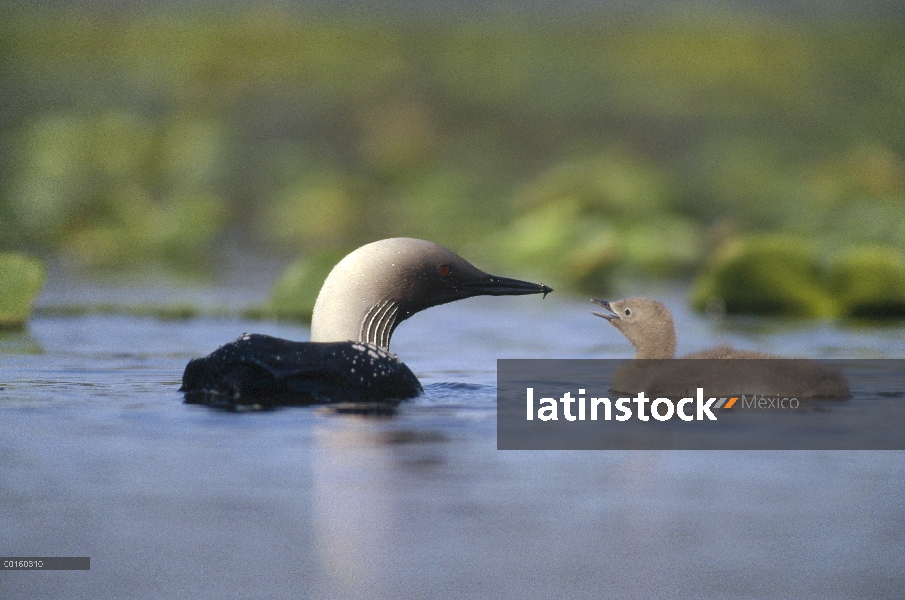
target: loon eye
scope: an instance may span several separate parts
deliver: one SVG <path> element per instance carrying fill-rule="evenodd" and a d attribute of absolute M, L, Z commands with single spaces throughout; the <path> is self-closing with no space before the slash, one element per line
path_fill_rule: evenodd
<path fill-rule="evenodd" d="M 631 310 L 627 308 L 624 312 L 626 316 L 632 315 L 631 314 Z"/>
<path fill-rule="evenodd" d="M 449 275 L 451 271 L 450 267 L 446 265 L 441 265 L 443 266 L 438 267 L 437 271 L 438 273 L 441 277 L 445 277 Z"/>

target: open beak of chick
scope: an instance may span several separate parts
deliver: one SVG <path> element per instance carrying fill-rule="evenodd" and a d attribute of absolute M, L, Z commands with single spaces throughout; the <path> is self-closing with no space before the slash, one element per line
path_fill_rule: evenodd
<path fill-rule="evenodd" d="M 612 309 L 609 302 L 604 300 L 596 299 L 591 298 L 591 302 L 592 302 L 602 307 L 608 311 L 607 313 L 595 311 L 589 311 L 594 315 L 605 319 L 611 322 L 620 318 Z"/>

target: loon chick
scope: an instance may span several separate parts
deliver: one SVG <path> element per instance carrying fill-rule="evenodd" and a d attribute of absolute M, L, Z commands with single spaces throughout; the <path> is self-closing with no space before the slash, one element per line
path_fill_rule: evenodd
<path fill-rule="evenodd" d="M 654 363 L 639 363 L 637 368 L 619 368 L 614 375 L 612 385 L 624 388 L 616 391 L 636 391 L 646 388 L 650 393 L 687 394 L 702 385 L 709 393 L 724 394 L 757 393 L 767 395 L 781 395 L 800 398 L 814 397 L 843 398 L 851 396 L 847 382 L 839 371 L 826 368 L 810 360 L 789 358 L 758 352 L 739 350 L 724 344 L 686 355 L 680 359 L 771 359 L 773 360 L 720 362 L 704 361 L 693 363 L 661 361 Z M 674 359 L 677 342 L 674 321 L 668 308 L 655 300 L 643 297 L 636 297 L 613 302 L 596 299 L 590 300 L 610 312 L 589 311 L 594 315 L 604 318 L 624 335 L 636 349 L 634 359 Z"/>
<path fill-rule="evenodd" d="M 590 311 L 594 315 L 604 318 L 627 338 L 636 349 L 635 359 L 670 359 L 675 357 L 677 340 L 673 318 L 668 308 L 659 302 L 645 297 L 635 297 L 620 301 L 611 302 L 595 299 L 590 300 L 611 312 L 609 313 Z M 725 344 L 685 356 L 681 358 L 712 359 L 761 358 L 781 358 L 763 353 L 739 350 Z"/>
<path fill-rule="evenodd" d="M 547 286 L 487 274 L 444 247 L 428 241 L 408 238 L 391 238 L 362 246 L 342 259 L 328 275 L 316 300 L 312 318 L 310 342 L 296 342 L 258 334 L 245 335 L 221 347 L 206 357 L 192 360 L 187 365 L 180 390 L 186 393 L 186 401 L 233 407 L 239 404 L 301 404 L 411 399 L 423 391 L 420 382 L 406 365 L 388 351 L 391 335 L 400 322 L 427 308 L 479 295 L 506 295 L 545 294 L 554 291 Z"/>

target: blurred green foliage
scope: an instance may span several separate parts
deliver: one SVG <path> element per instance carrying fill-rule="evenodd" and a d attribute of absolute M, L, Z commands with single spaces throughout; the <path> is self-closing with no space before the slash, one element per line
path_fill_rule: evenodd
<path fill-rule="evenodd" d="M 8 329 L 21 327 L 28 319 L 32 311 L 34 301 L 43 286 L 46 274 L 44 265 L 41 261 L 19 253 L 5 253 L 0 253 L 0 329 Z"/>
<path fill-rule="evenodd" d="M 885 319 L 905 317 L 905 252 L 889 246 L 857 246 L 841 250 L 822 261 L 811 241 L 803 238 L 777 235 L 748 235 L 726 241 L 711 257 L 693 283 L 691 297 L 693 307 L 700 311 L 736 314 L 775 315 L 806 317 L 837 317 L 863 319 Z"/>
<path fill-rule="evenodd" d="M 705 269 L 712 282 L 699 284 L 694 299 L 735 289 L 734 261 L 753 265 L 761 255 L 783 259 L 783 276 L 800 278 L 801 290 L 791 296 L 755 298 L 756 289 L 770 290 L 776 274 L 745 275 L 742 301 L 803 314 L 825 314 L 823 295 L 812 290 L 810 262 L 823 265 L 848 247 L 905 244 L 905 23 L 779 19 L 751 13 L 672 11 L 537 21 L 502 13 L 479 20 L 392 20 L 346 14 L 318 17 L 263 7 L 228 15 L 177 13 L 96 15 L 67 9 L 41 14 L 3 8 L 0 28 L 0 246 L 61 254 L 84 267 L 140 269 L 154 262 L 181 268 L 206 264 L 235 246 L 302 257 L 398 234 L 426 238 L 454 248 L 484 268 L 533 275 L 560 288 L 597 293 L 628 277 L 686 278 Z M 726 240 L 773 234 L 795 237 L 796 244 L 751 242 L 751 252 L 726 249 Z M 715 271 L 730 278 L 716 284 Z"/>
<path fill-rule="evenodd" d="M 839 257 L 831 269 L 830 278 L 831 287 L 837 296 L 840 306 L 840 313 L 845 317 L 880 319 L 905 317 L 905 255 L 901 250 L 881 247 L 867 247 L 848 250 Z"/>
<path fill-rule="evenodd" d="M 288 266 L 274 285 L 267 305 L 260 311 L 260 315 L 280 319 L 310 322 L 317 296 L 327 276 L 332 269 L 346 254 L 335 250 L 326 250 L 314 254 L 308 258 L 297 261 Z"/>
<path fill-rule="evenodd" d="M 521 188 L 516 195 L 519 214 L 499 235 L 498 259 L 508 261 L 514 267 L 526 264 L 536 277 L 558 278 L 557 285 L 571 285 L 590 290 L 607 285 L 611 276 L 620 270 L 636 276 L 677 277 L 688 275 L 700 259 L 702 228 L 697 222 L 677 211 L 675 187 L 652 163 L 621 149 L 612 148 L 598 154 L 558 164 Z"/>
<path fill-rule="evenodd" d="M 715 302 L 718 309 L 731 314 L 757 314 L 808 317 L 828 317 L 834 315 L 834 305 L 825 291 L 821 266 L 811 244 L 798 238 L 774 236 L 747 236 L 727 241 L 712 257 L 709 264 L 696 279 L 692 292 L 692 305 L 699 310 L 713 310 Z"/>
<path fill-rule="evenodd" d="M 47 112 L 22 126 L 15 158 L 18 165 L 5 195 L 5 211 L 16 229 L 16 234 L 31 243 L 62 249 L 81 264 L 90 267 L 102 267 L 156 260 L 190 263 L 198 258 L 199 249 L 219 233 L 227 215 L 224 201 L 214 193 L 222 143 L 218 123 L 186 118 L 155 123 L 129 112 L 105 110 L 89 116 L 63 112 Z"/>

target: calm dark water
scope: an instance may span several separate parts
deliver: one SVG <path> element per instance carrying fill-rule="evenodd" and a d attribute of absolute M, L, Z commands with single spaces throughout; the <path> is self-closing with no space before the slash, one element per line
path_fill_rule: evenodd
<path fill-rule="evenodd" d="M 0 598 L 427 598 L 450 597 L 905 598 L 905 452 L 504 452 L 495 450 L 495 371 L 497 358 L 613 358 L 631 355 L 631 348 L 610 326 L 587 313 L 590 303 L 528 297 L 471 300 L 423 312 L 397 329 L 392 348 L 421 378 L 427 392 L 389 419 L 338 416 L 316 407 L 234 414 L 183 404 L 177 389 L 186 362 L 249 330 L 303 340 L 308 330 L 283 324 L 204 318 L 181 322 L 120 316 L 36 317 L 26 333 L 0 335 L 0 554 L 11 556 L 91 556 L 91 571 L 0 572 Z M 721 342 L 778 353 L 825 358 L 905 357 L 902 327 L 864 328 L 753 320 L 719 324 L 686 313 L 678 296 L 669 296 L 679 322 L 681 354 Z"/>

